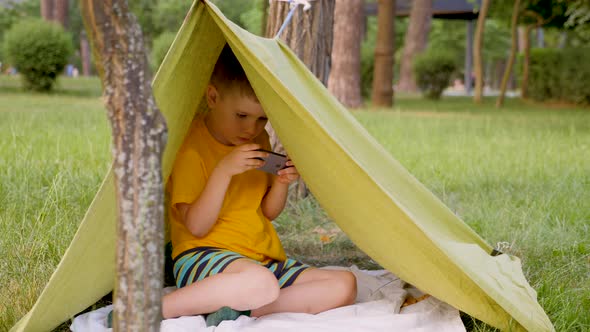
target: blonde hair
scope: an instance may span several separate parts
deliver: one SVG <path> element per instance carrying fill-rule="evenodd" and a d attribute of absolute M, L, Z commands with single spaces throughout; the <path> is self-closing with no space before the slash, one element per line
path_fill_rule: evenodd
<path fill-rule="evenodd" d="M 215 65 L 213 72 L 211 76 L 210 83 L 217 88 L 222 96 L 224 92 L 237 88 L 242 95 L 253 98 L 258 101 L 254 91 L 241 65 L 235 56 L 228 44 L 226 44 L 223 49 Z"/>

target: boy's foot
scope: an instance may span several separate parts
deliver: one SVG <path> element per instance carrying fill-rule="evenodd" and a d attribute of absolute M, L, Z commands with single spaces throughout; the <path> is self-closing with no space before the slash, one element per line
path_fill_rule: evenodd
<path fill-rule="evenodd" d="M 239 316 L 243 315 L 250 316 L 251 311 L 238 311 L 230 308 L 230 307 L 225 306 L 214 312 L 207 315 L 206 319 L 206 323 L 207 327 L 212 326 L 216 326 L 223 321 L 228 320 L 236 320 Z"/>

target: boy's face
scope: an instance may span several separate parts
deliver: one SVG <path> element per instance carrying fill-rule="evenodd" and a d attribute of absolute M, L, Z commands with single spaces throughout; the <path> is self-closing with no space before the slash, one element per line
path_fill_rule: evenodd
<path fill-rule="evenodd" d="M 237 88 L 229 89 L 224 89 L 222 93 L 212 85 L 208 85 L 206 96 L 208 105 L 211 111 L 206 118 L 206 125 L 213 137 L 222 144 L 230 146 L 235 146 L 250 143 L 263 131 L 268 120 L 259 102 L 248 96 L 243 96 Z"/>

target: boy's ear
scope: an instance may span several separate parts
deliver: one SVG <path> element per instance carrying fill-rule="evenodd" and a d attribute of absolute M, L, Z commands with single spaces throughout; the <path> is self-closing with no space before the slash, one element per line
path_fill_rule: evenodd
<path fill-rule="evenodd" d="M 210 83 L 207 87 L 206 94 L 207 103 L 210 109 L 214 108 L 217 103 L 219 100 L 220 96 L 218 91 L 216 87 L 211 84 Z"/>

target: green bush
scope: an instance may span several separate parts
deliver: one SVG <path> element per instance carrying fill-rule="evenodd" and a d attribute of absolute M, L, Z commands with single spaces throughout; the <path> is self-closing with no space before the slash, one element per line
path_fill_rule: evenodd
<path fill-rule="evenodd" d="M 159 68 L 175 38 L 176 34 L 171 32 L 164 32 L 157 37 L 154 41 L 152 50 L 150 55 L 151 67 L 154 72 Z"/>
<path fill-rule="evenodd" d="M 532 99 L 540 101 L 563 101 L 578 104 L 590 104 L 590 63 L 584 60 L 590 52 L 590 48 L 582 48 L 556 49 L 541 48 L 531 50 L 530 59 L 530 69 L 528 87 L 528 94 Z"/>
<path fill-rule="evenodd" d="M 3 51 L 2 47 L 4 34 L 8 31 L 13 24 L 28 17 L 38 16 L 40 11 L 40 0 L 22 0 L 18 1 L 10 0 L 8 1 L 0 1 L 0 61 L 4 61 Z"/>
<path fill-rule="evenodd" d="M 8 62 L 15 66 L 22 75 L 25 88 L 37 91 L 50 91 L 58 75 L 62 72 L 73 49 L 70 35 L 64 31 L 62 27 L 57 24 L 44 21 L 37 19 L 28 19 L 15 24 L 11 28 L 6 34 L 4 40 L 4 54 L 8 57 Z"/>
<path fill-rule="evenodd" d="M 439 99 L 444 89 L 449 85 L 451 77 L 457 69 L 457 65 L 453 56 L 446 53 L 436 52 L 431 50 L 418 55 L 414 60 L 413 67 L 416 83 L 424 95 L 426 97 L 430 99 Z"/>

